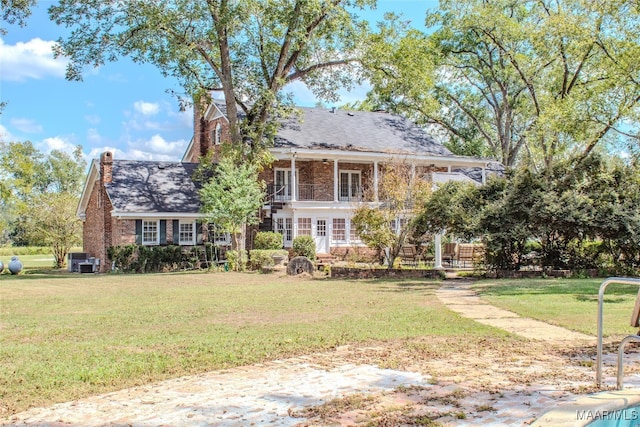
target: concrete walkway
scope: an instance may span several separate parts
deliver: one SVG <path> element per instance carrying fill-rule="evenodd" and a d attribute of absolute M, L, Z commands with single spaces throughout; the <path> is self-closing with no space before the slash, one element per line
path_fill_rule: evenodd
<path fill-rule="evenodd" d="M 558 343 L 566 342 L 587 344 L 597 342 L 595 337 L 572 331 L 543 322 L 527 318 L 523 318 L 512 312 L 495 307 L 485 302 L 471 289 L 472 281 L 459 279 L 445 281 L 436 294 L 439 300 L 449 308 L 463 316 L 474 320 L 480 323 L 496 327 L 529 339 L 546 341 Z"/>

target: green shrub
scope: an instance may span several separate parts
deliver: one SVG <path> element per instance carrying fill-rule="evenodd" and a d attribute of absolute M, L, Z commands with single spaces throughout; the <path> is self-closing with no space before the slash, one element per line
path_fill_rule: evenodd
<path fill-rule="evenodd" d="M 249 257 L 248 268 L 251 270 L 259 270 L 265 266 L 273 266 L 274 262 L 272 256 L 275 255 L 287 256 L 289 251 L 281 249 L 275 250 L 274 249 L 262 250 L 254 249 L 249 252 Z"/>
<path fill-rule="evenodd" d="M 316 247 L 314 239 L 310 236 L 307 235 L 295 237 L 293 241 L 292 248 L 294 256 L 304 256 L 314 261 L 316 257 Z"/>
<path fill-rule="evenodd" d="M 160 246 L 142 246 L 132 244 L 121 246 L 116 246 L 108 248 L 108 257 L 113 262 L 116 269 L 123 272 L 137 272 L 141 273 L 175 271 L 200 268 L 200 260 L 203 249 L 200 247 L 183 247 L 178 245 Z"/>
<path fill-rule="evenodd" d="M 276 232 L 258 232 L 255 237 L 254 242 L 254 249 L 259 250 L 265 250 L 282 249 L 283 245 L 283 234 Z"/>
<path fill-rule="evenodd" d="M 226 261 L 227 259 L 229 269 L 235 271 L 243 271 L 246 269 L 247 259 L 247 255 L 246 251 L 239 252 L 236 250 L 230 250 L 226 252 Z"/>

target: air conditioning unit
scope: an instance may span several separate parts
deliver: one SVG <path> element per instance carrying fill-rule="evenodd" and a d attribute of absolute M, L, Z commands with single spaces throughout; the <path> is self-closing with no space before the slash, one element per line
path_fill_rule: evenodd
<path fill-rule="evenodd" d="M 67 264 L 69 272 L 80 272 L 79 264 L 87 261 L 89 254 L 87 253 L 74 252 L 67 255 Z"/>

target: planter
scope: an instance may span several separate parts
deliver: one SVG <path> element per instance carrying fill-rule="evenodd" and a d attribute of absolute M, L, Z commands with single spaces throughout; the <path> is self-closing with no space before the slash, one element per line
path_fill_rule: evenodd
<path fill-rule="evenodd" d="M 21 261 L 15 256 L 14 255 L 8 265 L 8 268 L 11 274 L 18 274 L 22 271 L 23 267 L 23 265 Z"/>
<path fill-rule="evenodd" d="M 285 256 L 281 255 L 273 255 L 271 256 L 272 258 L 275 266 L 282 266 L 285 258 Z"/>

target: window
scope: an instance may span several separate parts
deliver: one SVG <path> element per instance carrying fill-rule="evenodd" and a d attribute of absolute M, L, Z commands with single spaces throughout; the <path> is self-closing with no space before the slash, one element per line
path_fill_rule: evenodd
<path fill-rule="evenodd" d="M 344 201 L 359 200 L 361 197 L 361 176 L 360 171 L 341 171 L 339 175 L 339 200 Z"/>
<path fill-rule="evenodd" d="M 229 245 L 230 245 L 231 241 L 230 233 L 228 232 L 220 232 L 214 231 L 212 241 L 214 245 L 224 246 Z"/>
<path fill-rule="evenodd" d="M 195 222 L 179 222 L 179 245 L 191 245 L 195 244 Z"/>
<path fill-rule="evenodd" d="M 208 241 L 215 245 L 222 246 L 227 246 L 231 244 L 231 237 L 229 232 L 226 232 L 219 229 L 213 224 L 208 224 Z"/>
<path fill-rule="evenodd" d="M 155 245 L 159 244 L 159 230 L 158 221 L 156 220 L 151 221 L 147 220 L 142 220 L 142 244 L 147 245 Z"/>
<path fill-rule="evenodd" d="M 292 241 L 292 225 L 293 223 L 292 218 L 275 218 L 274 227 L 275 231 L 283 234 L 283 238 L 284 240 L 285 246 L 290 245 Z"/>
<path fill-rule="evenodd" d="M 327 234 L 327 229 L 326 220 L 324 219 L 318 219 L 317 222 L 317 236 L 320 237 L 325 237 Z"/>
<path fill-rule="evenodd" d="M 356 228 L 350 220 L 349 224 L 350 232 L 349 234 L 351 243 L 352 242 L 359 241 L 360 239 L 358 235 L 357 236 Z"/>
<path fill-rule="evenodd" d="M 333 218 L 333 224 L 332 241 L 346 241 L 346 220 L 343 218 Z"/>
<path fill-rule="evenodd" d="M 219 145 L 221 141 L 221 127 L 220 123 L 217 123 L 215 127 L 213 141 L 214 145 Z"/>
<path fill-rule="evenodd" d="M 298 218 L 298 231 L 297 235 L 300 236 L 306 235 L 311 236 L 311 218 Z"/>
<path fill-rule="evenodd" d="M 291 186 L 292 182 L 292 174 L 290 169 L 275 169 L 275 178 L 274 176 L 275 186 L 274 190 L 275 196 L 275 200 L 281 201 L 286 200 L 291 200 L 292 190 Z"/>

